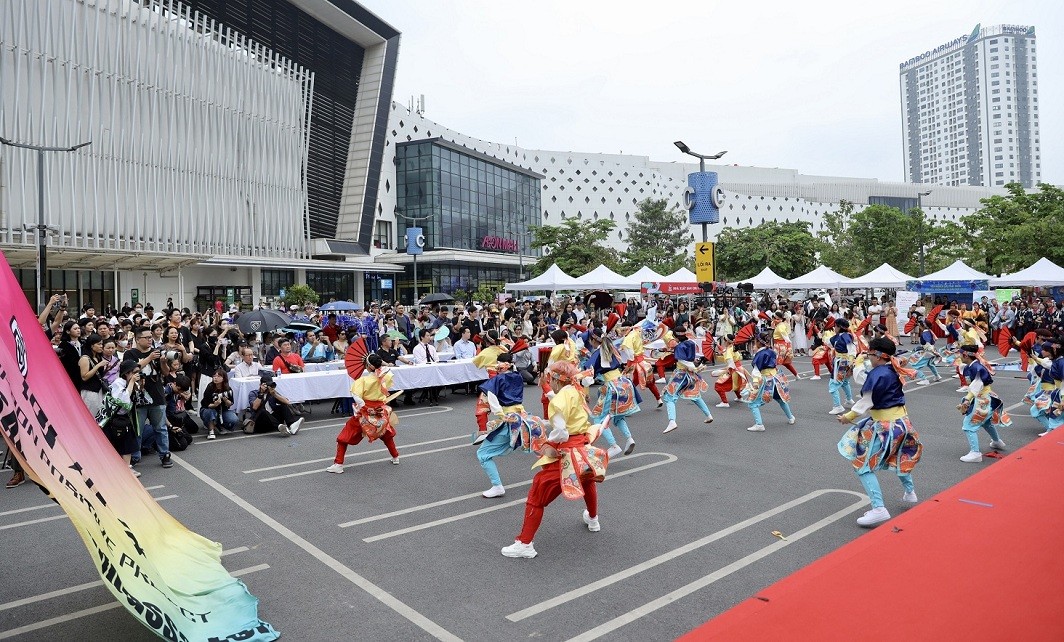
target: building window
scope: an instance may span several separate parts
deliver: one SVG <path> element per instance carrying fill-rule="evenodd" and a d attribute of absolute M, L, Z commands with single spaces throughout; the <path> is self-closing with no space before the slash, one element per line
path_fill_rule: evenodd
<path fill-rule="evenodd" d="M 287 288 L 293 284 L 295 280 L 295 274 L 294 270 L 275 269 L 261 269 L 261 292 L 263 296 L 279 296 L 281 289 Z"/>
<path fill-rule="evenodd" d="M 326 271 L 316 271 L 308 270 L 306 274 L 307 278 L 307 283 L 320 297 L 319 302 L 327 302 L 331 300 L 353 300 L 355 295 L 355 281 L 353 272 Z"/>
<path fill-rule="evenodd" d="M 375 224 L 374 246 L 379 249 L 393 249 L 392 225 L 391 221 L 386 221 L 378 220 Z"/>

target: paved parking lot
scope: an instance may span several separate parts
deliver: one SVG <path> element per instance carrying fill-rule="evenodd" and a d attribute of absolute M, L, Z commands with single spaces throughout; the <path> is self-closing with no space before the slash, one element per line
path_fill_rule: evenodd
<path fill-rule="evenodd" d="M 320 403 L 297 436 L 229 436 L 210 442 L 200 439 L 165 470 L 146 457 L 140 480 L 171 514 L 195 531 L 224 545 L 223 563 L 260 599 L 260 615 L 290 640 L 512 640 L 520 638 L 670 640 L 865 532 L 853 523 L 867 507 L 858 481 L 834 447 L 845 428 L 831 418 L 826 380 L 808 381 L 808 360 L 797 360 L 807 375 L 791 387 L 798 424 L 788 427 L 777 405 L 764 407 L 766 433 L 750 433 L 751 415 L 744 406 L 713 410 L 717 421 L 706 427 L 692 403 L 679 402 L 680 430 L 662 436 L 667 419 L 649 400 L 630 422 L 637 444 L 634 454 L 611 461 L 607 480 L 599 487 L 601 532 L 589 533 L 581 521 L 582 503 L 558 500 L 548 508 L 535 543 L 540 556 L 531 560 L 503 558 L 499 552 L 519 531 L 534 457 L 514 453 L 498 461 L 508 494 L 490 501 L 479 496 L 489 485 L 470 445 L 474 399 L 450 394 L 438 407 L 400 408 L 400 465 L 394 467 L 380 442 L 350 447 L 344 475 L 325 474 L 342 421 Z M 60 510 L 30 484 L 0 493 L 4 580 L 0 585 L 0 639 L 155 640 L 101 586 L 86 550 Z M 910 386 L 907 405 L 926 449 L 913 477 L 922 502 L 995 461 L 967 465 L 957 460 L 968 448 L 960 429 L 955 378 L 925 388 Z M 1040 428 L 1021 403 L 1014 408 L 1014 426 L 1004 436 L 1010 451 L 1035 439 Z M 1016 373 L 1001 373 L 994 387 L 1010 407 L 1018 403 L 1027 385 Z M 900 483 L 879 473 L 890 512 L 903 512 Z M 527 387 L 526 407 L 538 413 L 539 387 Z"/>

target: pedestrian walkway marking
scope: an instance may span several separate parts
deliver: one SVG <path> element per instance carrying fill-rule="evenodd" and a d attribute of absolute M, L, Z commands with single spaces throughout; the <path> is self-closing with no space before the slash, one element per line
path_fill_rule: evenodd
<path fill-rule="evenodd" d="M 246 474 L 249 474 L 292 467 L 296 467 L 311 464 L 334 461 L 334 457 L 322 458 L 278 465 L 241 471 Z M 466 434 L 453 437 L 444 438 L 407 444 L 403 444 L 404 448 L 409 448 L 457 440 L 470 440 L 470 435 Z M 370 450 L 361 450 L 347 454 L 345 458 L 387 452 L 386 448 L 379 448 Z"/>
<path fill-rule="evenodd" d="M 235 436 L 224 435 L 212 440 L 195 441 L 197 445 L 201 444 L 216 445 L 244 439 L 277 436 L 281 434 L 278 432 L 265 432 L 253 434 L 239 434 Z M 449 412 L 455 409 L 449 406 L 440 406 L 429 410 L 421 411 L 413 411 L 406 413 L 396 412 L 400 418 L 407 418 L 419 416 L 438 414 Z M 342 427 L 344 423 L 325 423 L 327 424 L 302 427 L 299 432 L 306 432 L 328 428 L 338 429 Z M 335 418 L 329 417 L 311 421 L 331 421 Z"/>
<path fill-rule="evenodd" d="M 739 561 L 750 560 L 739 566 L 733 564 L 726 567 L 729 571 L 713 580 L 719 579 L 752 562 L 789 544 L 869 503 L 865 495 L 854 491 L 835 489 L 821 489 L 807 494 L 713 533 L 698 540 L 596 581 L 506 616 L 509 621 L 518 622 L 619 582 L 640 573 L 656 567 L 807 502 L 827 494 L 838 493 L 859 497 L 861 499 L 824 520 L 788 536 L 787 540 L 778 540 L 773 544 L 762 549 L 765 553 L 753 559 L 749 556 Z"/>
<path fill-rule="evenodd" d="M 464 513 L 369 537 L 363 539 L 363 541 L 369 543 L 391 538 L 410 533 L 419 531 L 453 522 L 525 503 L 527 498 L 522 498 L 516 500 L 500 503 L 493 503 L 491 506 Z M 677 461 L 677 457 L 668 453 L 656 452 L 647 452 L 627 457 L 629 461 L 638 456 L 659 455 L 667 459 L 616 473 L 608 473 L 607 478 L 613 479 Z M 465 495 L 461 498 L 479 496 L 479 493 L 474 495 Z M 456 500 L 446 500 L 445 504 L 449 503 Z"/>

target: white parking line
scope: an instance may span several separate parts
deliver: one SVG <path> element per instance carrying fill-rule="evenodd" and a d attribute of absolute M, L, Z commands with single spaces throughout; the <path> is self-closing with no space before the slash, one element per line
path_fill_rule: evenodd
<path fill-rule="evenodd" d="M 527 498 L 523 498 L 515 500 L 491 505 L 491 506 L 401 529 L 362 539 L 368 543 L 383 540 L 453 522 L 525 503 Z M 652 452 L 642 453 L 642 455 L 660 455 L 668 458 L 665 460 L 608 475 L 608 479 L 613 479 L 677 461 L 677 457 L 668 453 Z M 635 458 L 633 454 L 629 459 Z"/>
<path fill-rule="evenodd" d="M 0 517 L 15 514 L 37 510 L 51 508 L 58 508 L 59 504 L 53 502 L 49 503 L 25 508 L 11 510 L 0 512 Z M 158 489 L 165 487 L 164 485 L 157 485 L 159 486 L 144 487 L 147 491 Z"/>
<path fill-rule="evenodd" d="M 569 642 L 589 642 L 639 619 L 684 597 L 714 583 L 743 568 L 788 546 L 850 514 L 869 503 L 866 497 L 852 491 L 836 491 L 828 490 L 827 492 L 844 492 L 861 496 L 861 500 L 822 519 L 792 534 L 788 534 L 786 540 L 778 540 L 704 577 L 630 611 L 580 635 L 570 638 Z"/>
<path fill-rule="evenodd" d="M 329 474 L 324 469 L 321 468 L 317 469 L 259 479 L 258 482 L 266 482 L 314 474 Z M 402 459 L 409 459 L 413 457 L 421 456 L 441 452 L 465 448 L 470 448 L 469 443 L 422 451 L 415 453 L 402 455 Z M 345 464 L 349 468 L 362 466 L 391 461 L 391 456 L 387 457 L 350 464 Z"/>
<path fill-rule="evenodd" d="M 853 491 L 837 489 L 821 489 L 810 493 L 713 533 L 705 537 L 582 587 L 569 591 L 554 598 L 540 602 L 533 606 L 506 616 L 509 621 L 518 622 L 619 582 L 647 570 L 651 569 L 767 519 L 829 493 L 842 493 L 860 497 L 861 501 L 853 504 L 841 513 L 846 514 L 869 502 L 863 494 Z M 788 535 L 788 540 L 775 543 L 778 544 L 795 539 Z"/>
<path fill-rule="evenodd" d="M 6 639 L 59 624 L 115 609 L 121 608 L 121 604 L 116 601 L 107 604 L 89 608 L 58 616 L 13 629 L 0 632 L 0 640 Z M 232 576 L 236 577 L 271 568 L 266 564 L 258 565 L 231 572 Z"/>
<path fill-rule="evenodd" d="M 317 459 L 278 465 L 241 471 L 246 474 L 249 474 L 305 465 L 310 464 L 334 461 L 334 457 Z M 438 439 L 408 444 L 401 444 L 406 448 L 421 446 L 463 439 L 471 441 L 471 436 L 467 434 L 454 437 Z M 386 448 L 379 448 L 371 450 L 361 450 L 347 454 L 345 458 L 386 452 Z"/>
<path fill-rule="evenodd" d="M 31 520 L 0 526 L 0 531 L 52 521 L 65 519 L 69 516 L 65 514 Z M 165 496 L 153 498 L 157 501 L 161 501 L 178 497 L 178 495 L 169 495 Z"/>
<path fill-rule="evenodd" d="M 357 573 L 324 551 L 286 527 L 180 457 L 174 456 L 173 460 L 207 485 L 215 490 L 283 537 L 370 595 L 401 616 L 442 642 L 463 642 L 459 638 L 398 599 L 383 589 Z"/>
<path fill-rule="evenodd" d="M 277 436 L 281 433 L 271 432 L 263 432 L 265 433 L 247 434 L 239 434 L 235 436 L 220 436 L 214 440 L 202 440 L 194 442 L 197 444 L 203 444 L 216 445 L 246 439 L 253 438 Z M 407 413 L 397 412 L 399 418 L 404 418 L 436 414 L 440 414 L 452 411 L 455 408 L 448 406 L 440 406 L 430 410 L 405 412 Z M 317 421 L 331 422 L 321 425 L 308 426 L 301 428 L 300 432 L 307 432 L 327 428 L 332 428 L 337 429 L 343 426 L 343 422 L 337 423 L 331 423 L 335 418 L 330 417 L 312 421 L 319 422 Z M 346 417 L 344 417 L 344 422 L 346 422 Z"/>
<path fill-rule="evenodd" d="M 29 597 L 1 604 L 0 605 L 0 611 L 7 610 L 78 592 L 97 587 L 103 587 L 103 580 L 99 580 L 90 582 Z M 249 547 L 244 546 L 222 551 L 221 557 L 247 551 Z"/>

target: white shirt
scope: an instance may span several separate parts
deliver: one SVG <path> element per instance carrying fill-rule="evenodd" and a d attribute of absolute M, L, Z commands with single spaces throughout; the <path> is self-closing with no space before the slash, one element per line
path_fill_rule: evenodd
<path fill-rule="evenodd" d="M 260 364 L 253 361 L 250 365 L 242 360 L 233 368 L 232 377 L 252 377 L 259 376 Z"/>
<path fill-rule="evenodd" d="M 413 348 L 412 356 L 416 364 L 421 364 L 428 363 L 431 356 L 431 362 L 438 362 L 437 352 L 434 346 L 430 344 L 420 343 Z"/>
<path fill-rule="evenodd" d="M 462 339 L 454 344 L 455 359 L 472 359 L 476 354 L 476 345 L 471 341 Z"/>

